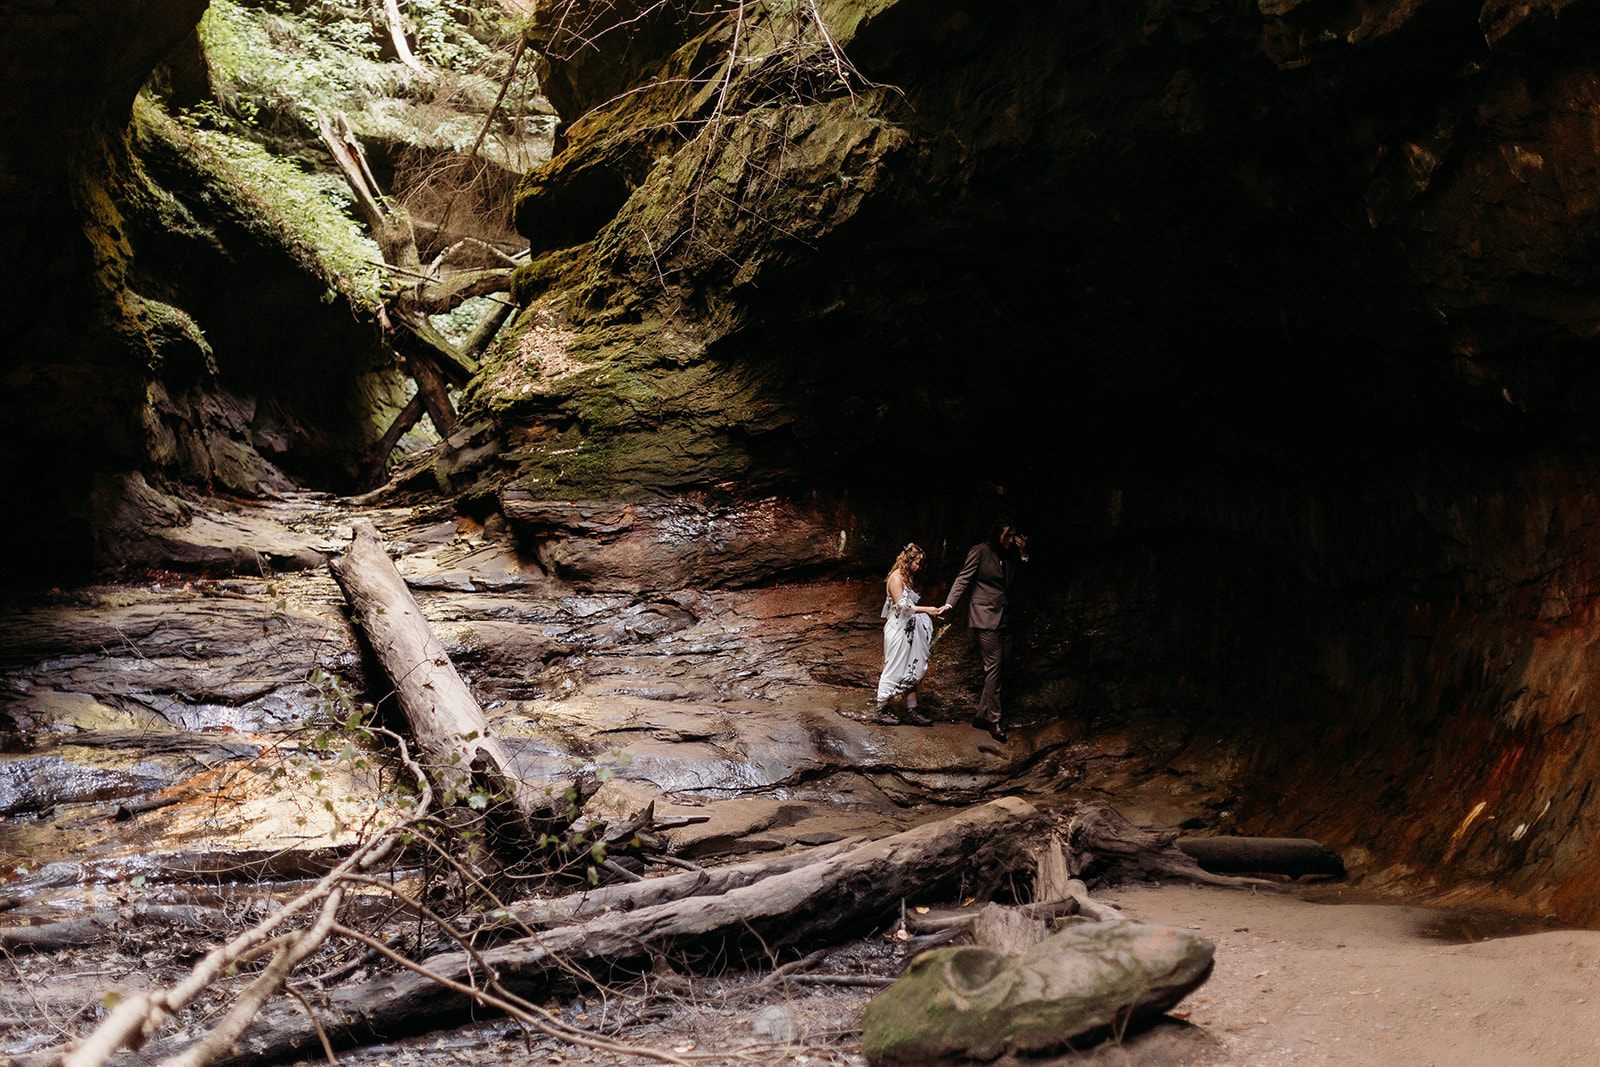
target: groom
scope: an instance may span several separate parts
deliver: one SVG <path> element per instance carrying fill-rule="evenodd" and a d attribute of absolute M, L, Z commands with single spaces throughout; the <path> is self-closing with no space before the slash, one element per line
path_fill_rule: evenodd
<path fill-rule="evenodd" d="M 946 602 L 937 614 L 941 618 L 948 616 L 970 585 L 972 593 L 968 614 L 968 624 L 975 634 L 984 665 L 984 686 L 972 726 L 988 731 L 996 741 L 1004 743 L 1007 738 L 1002 726 L 1001 689 L 1012 651 L 1012 636 L 1008 611 L 1008 592 L 1027 562 L 1027 539 L 1008 520 L 1001 518 L 992 525 L 988 541 L 973 546 L 951 587 Z"/>

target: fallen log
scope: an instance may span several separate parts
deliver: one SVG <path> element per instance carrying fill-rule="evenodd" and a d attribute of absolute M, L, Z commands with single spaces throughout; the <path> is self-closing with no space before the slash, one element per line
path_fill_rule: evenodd
<path fill-rule="evenodd" d="M 1206 870 L 1216 873 L 1276 874 L 1297 877 L 1305 875 L 1324 875 L 1343 877 L 1346 872 L 1341 857 L 1314 839 L 1235 837 L 1185 837 L 1176 839 L 1176 846 Z"/>
<path fill-rule="evenodd" d="M 1174 878 L 1207 885 L 1283 889 L 1279 883 L 1258 879 L 1236 877 L 1208 872 L 1175 844 L 1176 832 L 1146 830 L 1134 825 L 1113 809 L 1101 804 L 1084 804 L 1077 807 L 1070 820 L 1067 835 L 1070 871 L 1087 884 L 1113 884 Z"/>
<path fill-rule="evenodd" d="M 374 527 L 360 523 L 346 552 L 330 561 L 330 570 L 351 604 L 368 644 L 393 684 L 396 700 L 421 751 L 419 760 L 429 772 L 446 804 L 467 798 L 481 787 L 510 800 L 519 814 L 524 835 L 559 832 L 571 823 L 566 791 L 535 787 L 515 775 L 510 754 L 492 733 L 480 706 L 455 668 L 387 554 Z"/>
<path fill-rule="evenodd" d="M 483 985 L 487 966 L 505 990 L 540 1000 L 552 985 L 586 972 L 601 977 L 629 964 L 643 970 L 651 957 L 693 955 L 731 963 L 766 958 L 779 948 L 847 938 L 884 923 L 904 898 L 932 898 L 962 892 L 986 897 L 1007 876 L 1032 864 L 1026 846 L 1046 828 L 1046 817 L 1023 800 L 1004 798 L 946 819 L 878 840 L 716 896 L 664 903 L 548 931 L 479 952 L 478 957 L 456 952 L 424 961 L 430 975 L 405 972 L 334 990 L 315 1008 L 322 1031 L 336 1047 L 390 1038 L 441 1024 L 465 1014 L 470 1004 L 461 984 Z M 319 1028 L 294 1009 L 281 1005 L 264 1014 L 256 1031 L 241 1040 L 225 1064 L 259 1063 L 316 1048 Z M 439 983 L 438 977 L 458 984 L 453 989 Z"/>
<path fill-rule="evenodd" d="M 194 905 L 165 905 L 141 903 L 111 911 L 103 910 L 93 915 L 53 923 L 0 927 L 0 951 L 27 951 L 49 952 L 71 947 L 102 943 L 118 928 L 130 928 L 137 924 L 162 924 L 167 926 L 212 932 L 226 929 L 229 921 L 227 913 L 220 909 Z"/>
<path fill-rule="evenodd" d="M 647 879 L 641 882 L 604 886 L 539 903 L 514 903 L 508 910 L 513 923 L 537 929 L 566 924 L 612 912 L 624 912 L 699 897 L 717 896 L 839 855 L 860 846 L 860 839 L 848 839 L 805 851 L 695 872 Z"/>

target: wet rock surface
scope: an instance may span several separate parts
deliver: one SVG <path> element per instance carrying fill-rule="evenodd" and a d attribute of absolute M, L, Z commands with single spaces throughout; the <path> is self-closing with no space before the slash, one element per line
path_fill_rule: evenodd
<path fill-rule="evenodd" d="M 871 702 L 880 656 L 879 584 L 848 578 L 755 588 L 581 589 L 547 574 L 505 525 L 397 507 L 360 512 L 375 521 L 426 615 L 526 778 L 561 788 L 577 773 L 607 778 L 589 810 L 599 818 L 619 818 L 655 802 L 657 815 L 705 817 L 668 833 L 674 853 L 687 859 L 797 848 L 900 830 L 940 810 L 1011 791 L 1049 798 L 1075 789 L 1116 788 L 1163 826 L 1203 816 L 1223 783 L 1204 774 L 1156 776 L 1152 756 L 1183 744 L 1181 736 L 1152 747 L 1133 730 L 1094 737 L 1069 718 L 1022 725 L 1002 747 L 966 724 L 974 677 L 961 640 L 944 641 L 923 703 L 940 721 L 922 728 L 876 722 Z M 325 557 L 347 545 L 355 513 L 337 501 L 313 495 L 196 518 L 163 536 L 214 544 L 224 572 L 213 578 L 164 570 L 137 584 L 92 587 L 17 603 L 0 641 L 0 837 L 5 882 L 37 908 L 76 907 L 93 888 L 140 876 L 176 901 L 184 884 L 297 876 L 319 869 L 387 804 L 380 752 L 363 771 L 317 743 L 342 692 L 382 697 L 325 567 L 256 573 L 259 560 Z M 279 851 L 303 858 L 261 867 L 261 856 Z M 185 858 L 197 850 L 222 858 L 201 869 Z"/>

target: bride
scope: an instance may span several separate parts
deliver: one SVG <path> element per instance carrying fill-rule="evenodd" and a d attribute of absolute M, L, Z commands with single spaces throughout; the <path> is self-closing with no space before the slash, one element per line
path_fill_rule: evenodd
<path fill-rule="evenodd" d="M 877 710 L 882 714 L 892 698 L 902 693 L 906 695 L 906 720 L 916 725 L 931 725 L 932 720 L 919 713 L 917 687 L 927 668 L 933 629 L 932 618 L 939 609 L 918 605 L 918 594 L 909 584 L 925 559 L 923 549 L 911 542 L 899 554 L 887 578 L 887 597 L 881 613 L 884 620 L 884 664 L 877 690 Z"/>

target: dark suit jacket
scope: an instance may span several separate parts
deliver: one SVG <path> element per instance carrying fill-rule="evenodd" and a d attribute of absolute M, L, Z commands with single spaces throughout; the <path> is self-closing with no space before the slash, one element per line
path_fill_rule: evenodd
<path fill-rule="evenodd" d="M 1003 556 L 988 541 L 972 547 L 961 570 L 952 585 L 945 604 L 954 606 L 971 585 L 972 594 L 968 614 L 968 626 L 974 629 L 998 629 L 1007 624 L 1007 593 L 1020 574 L 1024 561 L 1014 553 Z"/>

